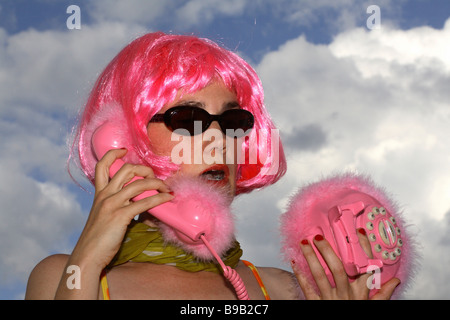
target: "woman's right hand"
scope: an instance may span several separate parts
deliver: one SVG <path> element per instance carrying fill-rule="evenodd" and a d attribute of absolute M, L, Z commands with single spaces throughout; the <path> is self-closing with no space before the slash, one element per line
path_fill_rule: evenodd
<path fill-rule="evenodd" d="M 132 219 L 137 215 L 163 203 L 174 199 L 168 186 L 161 180 L 156 178 L 151 168 L 146 166 L 126 164 L 110 179 L 109 172 L 110 167 L 116 159 L 123 157 L 126 153 L 126 149 L 117 149 L 108 151 L 96 165 L 95 178 L 95 192 L 93 204 L 85 227 L 75 248 L 74 253 L 87 255 L 91 261 L 96 263 L 102 269 L 108 265 L 119 249 L 128 226 Z M 133 202 L 131 199 L 148 190 L 159 190 L 158 194 Z M 136 176 L 145 178 L 128 183 Z"/>
<path fill-rule="evenodd" d="M 126 153 L 125 149 L 109 150 L 96 166 L 95 177 L 95 193 L 92 207 L 87 222 L 69 259 L 68 264 L 79 266 L 82 274 L 82 279 L 93 282 L 95 278 L 98 289 L 98 277 L 103 269 L 109 264 L 119 249 L 129 224 L 134 217 L 156 206 L 173 199 L 170 188 L 161 180 L 155 177 L 152 169 L 147 166 L 126 164 L 110 179 L 109 169 L 115 160 L 123 157 Z M 134 202 L 133 198 L 147 190 L 157 190 L 159 193 Z M 136 176 L 144 178 L 130 182 Z M 90 294 L 94 294 L 94 289 Z"/>

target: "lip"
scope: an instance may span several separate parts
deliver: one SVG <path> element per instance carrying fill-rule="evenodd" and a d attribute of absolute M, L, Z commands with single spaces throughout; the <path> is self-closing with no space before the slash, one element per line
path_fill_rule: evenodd
<path fill-rule="evenodd" d="M 216 181 L 209 180 L 205 179 L 208 183 L 224 185 L 228 184 L 229 180 L 229 167 L 224 164 L 217 164 L 212 166 L 211 166 L 202 171 L 199 176 L 201 177 L 205 172 L 212 171 L 212 170 L 223 171 L 224 173 L 224 177 L 222 180 Z"/>

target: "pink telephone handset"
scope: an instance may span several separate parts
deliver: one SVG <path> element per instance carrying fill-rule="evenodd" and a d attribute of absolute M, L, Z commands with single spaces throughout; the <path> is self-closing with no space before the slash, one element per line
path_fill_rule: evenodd
<path fill-rule="evenodd" d="M 193 201 L 189 202 L 178 203 L 174 200 L 160 205 L 149 210 L 148 212 L 164 223 L 174 228 L 177 235 L 180 240 L 186 243 L 193 244 L 202 244 L 201 235 L 209 235 L 210 217 L 204 210 L 200 210 L 200 204 Z M 101 159 L 105 155 L 107 151 L 124 147 L 121 143 L 120 137 L 116 132 L 115 128 L 111 123 L 106 122 L 95 131 L 92 138 L 93 149 L 96 155 L 97 159 Z M 110 166 L 110 176 L 113 177 L 124 164 L 124 160 L 118 159 Z M 157 194 L 157 190 L 152 190 L 144 192 L 132 199 L 135 201 Z M 140 177 L 134 177 L 129 183 L 142 178 Z"/>

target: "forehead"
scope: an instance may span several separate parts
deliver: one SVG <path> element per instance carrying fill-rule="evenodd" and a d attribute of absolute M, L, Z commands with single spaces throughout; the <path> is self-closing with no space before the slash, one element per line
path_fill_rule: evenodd
<path fill-rule="evenodd" d="M 186 103 L 207 109 L 216 109 L 220 110 L 224 108 L 236 107 L 237 103 L 237 97 L 235 93 L 231 91 L 221 82 L 214 82 L 197 91 L 190 93 L 185 93 L 180 89 L 175 99 L 175 100 L 163 107 L 162 112 L 176 105 L 182 104 Z"/>

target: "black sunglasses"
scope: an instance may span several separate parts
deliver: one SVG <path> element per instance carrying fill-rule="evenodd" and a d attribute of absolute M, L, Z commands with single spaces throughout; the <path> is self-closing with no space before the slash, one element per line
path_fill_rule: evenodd
<path fill-rule="evenodd" d="M 180 134 L 193 136 L 193 135 L 202 133 L 206 131 L 213 121 L 218 121 L 218 122 L 223 133 L 238 138 L 246 135 L 248 130 L 252 129 L 254 125 L 254 117 L 252 113 L 243 109 L 230 109 L 225 111 L 219 115 L 211 115 L 205 110 L 201 108 L 193 106 L 176 106 L 169 109 L 163 114 L 155 114 L 149 122 L 164 122 L 167 127 L 171 130 L 184 129 L 179 131 Z M 200 122 L 201 127 L 196 126 L 194 122 Z M 200 128 L 202 132 L 198 132 Z"/>

